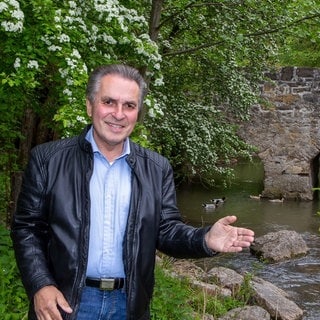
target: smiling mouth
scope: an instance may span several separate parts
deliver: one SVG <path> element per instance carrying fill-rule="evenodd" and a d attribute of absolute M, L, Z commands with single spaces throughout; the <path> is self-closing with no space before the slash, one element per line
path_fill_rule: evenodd
<path fill-rule="evenodd" d="M 126 126 L 117 124 L 107 122 L 106 124 L 109 126 L 113 128 L 120 129 L 124 128 Z"/>

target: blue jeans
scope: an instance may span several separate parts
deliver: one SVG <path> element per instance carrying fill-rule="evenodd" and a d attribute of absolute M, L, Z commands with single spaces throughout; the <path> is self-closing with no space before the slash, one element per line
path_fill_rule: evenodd
<path fill-rule="evenodd" d="M 105 290 L 101 290 L 97 288 L 85 286 L 83 290 L 78 314 L 77 316 L 77 320 L 126 320 L 126 298 L 125 289 L 111 290 L 112 291 Z"/>

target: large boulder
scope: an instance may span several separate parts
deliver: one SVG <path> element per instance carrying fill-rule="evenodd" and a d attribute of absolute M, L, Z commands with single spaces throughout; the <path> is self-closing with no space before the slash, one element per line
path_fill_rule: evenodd
<path fill-rule="evenodd" d="M 214 283 L 222 287 L 230 289 L 233 293 L 237 292 L 240 288 L 242 284 L 244 281 L 244 277 L 235 271 L 231 269 L 223 267 L 214 267 L 208 271 L 207 276 L 209 281 Z"/>
<path fill-rule="evenodd" d="M 272 318 L 280 320 L 301 320 L 303 316 L 303 310 L 298 307 L 296 303 L 288 299 L 286 292 L 272 284 L 258 277 L 254 277 L 251 283 L 252 288 L 254 293 L 253 295 L 256 302 L 259 306 L 268 311 Z"/>
<path fill-rule="evenodd" d="M 271 318 L 281 320 L 301 320 L 303 312 L 294 302 L 290 300 L 286 292 L 272 284 L 257 277 L 250 277 L 247 290 L 250 290 L 250 294 L 255 306 L 246 306 L 242 308 L 238 308 L 231 310 L 218 320 L 268 320 Z M 242 275 L 231 269 L 223 267 L 215 267 L 206 272 L 189 260 L 177 259 L 173 264 L 173 270 L 169 272 L 171 276 L 178 277 L 188 278 L 190 282 L 191 286 L 200 288 L 205 291 L 207 295 L 231 297 L 235 296 L 245 281 L 245 276 Z M 215 318 L 211 315 L 206 315 L 203 319 L 212 320 Z"/>
<path fill-rule="evenodd" d="M 272 232 L 260 237 L 256 238 L 254 242 L 251 247 L 251 251 L 265 262 L 273 263 L 283 261 L 297 257 L 305 255 L 309 250 L 309 249 L 301 235 L 294 231 L 284 230 L 276 232 Z"/>
<path fill-rule="evenodd" d="M 219 320 L 236 320 L 234 319 L 241 320 L 270 320 L 270 315 L 267 311 L 262 308 L 258 306 L 245 306 L 247 307 L 233 309 L 226 313 L 223 317 L 219 318 Z"/>

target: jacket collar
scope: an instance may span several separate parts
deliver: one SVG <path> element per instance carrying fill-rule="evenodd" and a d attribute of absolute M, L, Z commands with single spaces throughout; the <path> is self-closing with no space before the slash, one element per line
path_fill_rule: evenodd
<path fill-rule="evenodd" d="M 130 140 L 129 139 L 130 147 L 130 153 L 127 157 L 126 160 L 130 167 L 133 168 L 135 167 L 136 159 L 136 144 Z"/>
<path fill-rule="evenodd" d="M 80 134 L 79 137 L 79 142 L 80 148 L 84 150 L 84 151 L 89 153 L 93 153 L 92 148 L 92 147 L 89 141 L 86 140 L 86 136 L 88 131 L 89 131 L 92 126 L 92 124 L 90 124 L 86 126 Z"/>
<path fill-rule="evenodd" d="M 88 131 L 89 131 L 92 126 L 92 124 L 90 124 L 86 126 L 79 136 L 79 142 L 81 149 L 82 149 L 86 152 L 91 153 L 93 153 L 92 147 L 90 142 L 86 140 L 86 136 Z M 130 153 L 127 157 L 126 160 L 130 167 L 133 168 L 134 168 L 136 161 L 136 151 L 137 145 L 129 139 L 130 147 Z"/>

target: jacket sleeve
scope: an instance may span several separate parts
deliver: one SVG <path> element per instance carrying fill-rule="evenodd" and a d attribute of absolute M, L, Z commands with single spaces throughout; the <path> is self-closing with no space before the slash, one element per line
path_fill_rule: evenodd
<path fill-rule="evenodd" d="M 204 236 L 210 227 L 197 228 L 185 224 L 182 220 L 181 215 L 177 207 L 175 186 L 173 176 L 173 170 L 168 161 L 163 171 L 162 188 L 162 199 L 160 223 L 158 242 L 158 249 L 168 255 L 179 258 L 197 258 L 211 256 L 215 254 L 215 252 L 211 251 L 205 244 Z"/>
<path fill-rule="evenodd" d="M 38 290 L 47 285 L 55 285 L 55 282 L 50 272 L 47 260 L 47 251 L 49 235 L 50 232 L 48 227 L 47 216 L 45 205 L 46 181 L 46 173 L 45 164 L 39 152 L 40 148 L 36 148 L 32 150 L 30 159 L 24 174 L 22 185 L 17 204 L 17 208 L 12 221 L 11 233 L 17 264 L 20 271 L 23 284 L 30 299 Z"/>

